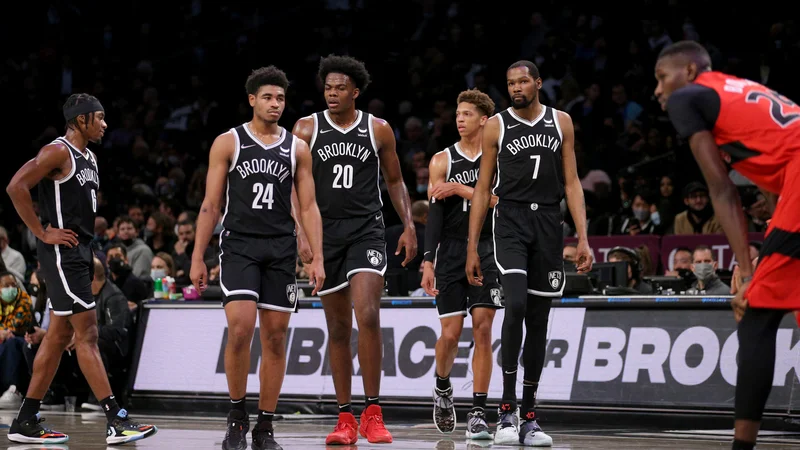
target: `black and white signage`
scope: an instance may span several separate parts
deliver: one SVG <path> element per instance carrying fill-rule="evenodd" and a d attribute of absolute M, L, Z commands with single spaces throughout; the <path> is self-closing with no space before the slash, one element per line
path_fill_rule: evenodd
<path fill-rule="evenodd" d="M 736 380 L 738 342 L 732 313 L 724 310 L 612 309 L 588 309 L 580 307 L 558 307 L 551 310 L 545 366 L 537 396 L 540 400 L 581 404 L 602 404 L 671 407 L 732 407 Z M 224 372 L 224 351 L 228 330 L 222 309 L 159 309 L 150 310 L 134 386 L 134 390 L 197 393 L 227 393 L 227 384 Z M 435 308 L 383 308 L 381 312 L 384 354 L 381 396 L 388 398 L 428 398 L 434 382 L 434 348 L 441 328 Z M 328 339 L 323 310 L 303 309 L 291 319 L 287 348 L 287 368 L 282 394 L 334 397 L 327 347 Z M 800 410 L 800 335 L 793 317 L 787 317 L 778 333 L 774 387 L 767 408 L 785 410 Z M 467 318 L 451 376 L 456 397 L 466 399 L 472 395 L 472 322 Z M 504 313 L 499 310 L 493 325 L 493 368 L 489 397 L 499 399 L 502 393 L 502 376 L 499 361 L 500 333 Z M 252 343 L 247 393 L 258 393 L 258 372 L 261 350 L 257 334 Z M 363 395 L 356 345 L 353 346 L 353 395 Z M 520 366 L 518 381 L 519 396 L 524 369 Z M 351 342 L 355 343 L 358 330 L 354 328 Z"/>

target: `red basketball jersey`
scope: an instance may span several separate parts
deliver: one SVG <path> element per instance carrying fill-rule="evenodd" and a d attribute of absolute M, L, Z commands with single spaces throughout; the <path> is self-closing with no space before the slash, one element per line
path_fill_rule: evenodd
<path fill-rule="evenodd" d="M 712 89 L 718 93 L 720 100 L 719 114 L 712 131 L 723 157 L 735 169 L 761 188 L 779 194 L 784 183 L 784 169 L 787 163 L 800 157 L 800 107 L 787 98 L 758 83 L 719 72 L 704 72 L 696 78 L 695 83 Z"/>

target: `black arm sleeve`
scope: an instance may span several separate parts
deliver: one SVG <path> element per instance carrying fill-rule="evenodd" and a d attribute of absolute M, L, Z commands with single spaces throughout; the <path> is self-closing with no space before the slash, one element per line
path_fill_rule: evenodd
<path fill-rule="evenodd" d="M 436 254 L 436 250 L 441 238 L 441 234 L 444 218 L 444 209 L 443 200 L 438 201 L 432 197 L 429 207 L 428 216 L 425 232 L 425 244 L 424 261 L 433 262 Z"/>
<path fill-rule="evenodd" d="M 718 93 L 712 88 L 692 83 L 672 93 L 667 101 L 667 112 L 672 123 L 681 137 L 688 138 L 699 131 L 711 131 L 714 127 L 720 112 L 720 98 Z"/>

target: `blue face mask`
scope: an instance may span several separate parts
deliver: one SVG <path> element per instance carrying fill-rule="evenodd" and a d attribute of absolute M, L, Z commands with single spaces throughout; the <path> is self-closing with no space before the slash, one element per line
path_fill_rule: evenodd
<path fill-rule="evenodd" d="M 0 296 L 5 303 L 11 303 L 15 301 L 17 297 L 18 293 L 18 287 L 4 287 L 0 292 Z"/>
<path fill-rule="evenodd" d="M 427 185 L 425 184 L 421 184 L 417 185 L 416 189 L 418 193 L 423 193 L 427 192 Z"/>
<path fill-rule="evenodd" d="M 650 214 L 650 219 L 656 226 L 660 225 L 661 221 L 660 219 L 660 215 L 658 211 L 655 212 Z"/>

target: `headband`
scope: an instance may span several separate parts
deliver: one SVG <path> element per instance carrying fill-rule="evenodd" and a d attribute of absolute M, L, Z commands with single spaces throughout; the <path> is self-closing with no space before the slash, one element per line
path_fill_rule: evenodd
<path fill-rule="evenodd" d="M 64 108 L 63 112 L 65 120 L 69 121 L 81 115 L 96 112 L 102 112 L 105 110 L 98 99 L 92 99 L 85 102 L 72 106 L 68 108 Z"/>

